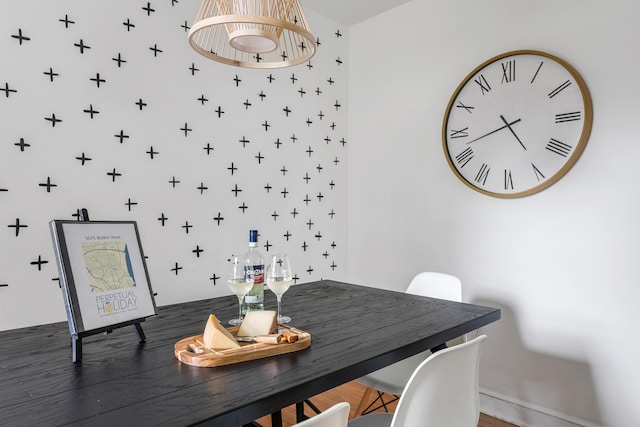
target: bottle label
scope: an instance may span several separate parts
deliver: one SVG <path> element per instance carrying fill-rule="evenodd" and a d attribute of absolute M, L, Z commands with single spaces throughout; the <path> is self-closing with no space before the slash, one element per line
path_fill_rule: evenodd
<path fill-rule="evenodd" d="M 253 265 L 253 272 L 254 284 L 252 288 L 249 293 L 245 295 L 245 303 L 250 304 L 259 304 L 263 303 L 264 298 L 263 294 L 264 274 L 264 265 Z M 247 267 L 247 271 L 250 269 Z"/>

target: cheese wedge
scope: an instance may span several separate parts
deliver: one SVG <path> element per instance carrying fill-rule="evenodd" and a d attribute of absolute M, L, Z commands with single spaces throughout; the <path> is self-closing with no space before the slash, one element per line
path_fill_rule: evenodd
<path fill-rule="evenodd" d="M 207 347 L 218 350 L 240 348 L 240 346 L 233 335 L 225 328 L 220 323 L 215 315 L 211 314 L 206 325 L 203 338 L 204 343 Z"/>
<path fill-rule="evenodd" d="M 271 334 L 276 331 L 277 327 L 276 318 L 276 312 L 268 310 L 255 310 L 247 312 L 239 329 L 238 334 L 239 337 L 254 337 L 260 335 L 266 335 Z"/>

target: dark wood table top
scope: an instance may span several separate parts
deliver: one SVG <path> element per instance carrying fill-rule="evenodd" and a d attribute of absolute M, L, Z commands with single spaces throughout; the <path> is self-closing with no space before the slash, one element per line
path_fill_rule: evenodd
<path fill-rule="evenodd" d="M 106 336 L 101 335 L 84 338 L 82 362 L 72 363 L 69 330 L 65 322 L 0 332 L 0 425 L 149 425 L 178 426 L 198 424 L 221 426 L 238 426 L 329 389 L 488 324 L 501 318 L 499 309 L 408 295 L 402 293 L 325 280 L 293 286 L 284 296 L 282 304 L 283 313 L 292 316 L 292 325 L 312 334 L 312 347 L 298 352 L 216 368 L 199 368 L 183 364 L 174 358 L 173 346 L 180 339 L 201 333 L 210 312 L 225 320 L 237 316 L 237 298 L 232 296 L 159 307 L 158 315 L 141 323 L 148 341 L 139 345 L 133 326 L 118 329 Z M 267 308 L 275 307 L 275 298 L 266 290 Z"/>

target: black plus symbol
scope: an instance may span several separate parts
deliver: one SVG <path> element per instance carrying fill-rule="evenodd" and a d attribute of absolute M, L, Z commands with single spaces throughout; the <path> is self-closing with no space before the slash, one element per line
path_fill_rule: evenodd
<path fill-rule="evenodd" d="M 267 78 L 269 81 L 269 83 L 272 83 L 275 79 L 272 74 L 269 74 L 269 76 L 267 76 Z"/>
<path fill-rule="evenodd" d="M 59 19 L 59 22 L 63 22 L 65 24 L 65 28 L 69 28 L 69 24 L 75 24 L 75 22 L 70 20 L 68 17 L 67 13 L 63 19 Z"/>
<path fill-rule="evenodd" d="M 191 251 L 196 254 L 196 257 L 200 258 L 200 252 L 201 254 L 204 250 L 199 247 L 199 245 L 195 246 L 197 247 Z"/>
<path fill-rule="evenodd" d="M 292 235 L 287 229 L 287 231 L 283 236 L 287 239 L 285 240 L 289 241 L 289 239 Z"/>
<path fill-rule="evenodd" d="M 25 144 L 24 138 L 20 138 L 20 142 L 13 144 L 15 145 L 19 147 L 20 147 L 20 151 L 23 152 L 26 147 L 30 147 L 30 144 L 26 143 Z"/>
<path fill-rule="evenodd" d="M 310 199 L 308 194 L 307 193 L 304 200 L 303 198 L 303 200 L 307 206 L 308 206 L 308 205 L 311 200 L 312 199 Z"/>
<path fill-rule="evenodd" d="M 257 155 L 254 157 L 258 159 L 258 163 L 261 164 L 261 160 L 264 159 L 264 155 L 263 157 L 259 151 L 258 155 Z"/>
<path fill-rule="evenodd" d="M 50 192 L 52 187 L 57 187 L 57 185 L 51 183 L 50 177 L 47 177 L 47 179 L 46 183 L 39 183 L 39 186 L 44 187 L 46 187 L 48 193 Z"/>
<path fill-rule="evenodd" d="M 318 114 L 318 116 L 320 119 L 321 120 L 323 119 L 324 115 L 322 111 L 321 110 Z"/>
<path fill-rule="evenodd" d="M 112 172 L 108 172 L 107 175 L 112 177 L 112 182 L 115 182 L 116 177 L 122 176 L 122 174 L 117 172 L 115 168 L 114 167 Z"/>
<path fill-rule="evenodd" d="M 175 188 L 176 184 L 181 182 L 177 180 L 176 179 L 174 175 L 172 178 L 172 179 L 173 180 L 167 181 L 172 184 L 173 188 Z"/>
<path fill-rule="evenodd" d="M 208 280 L 212 280 L 215 287 L 216 284 L 216 281 L 221 278 L 219 277 L 221 276 L 216 276 L 215 272 L 212 277 Z"/>
<path fill-rule="evenodd" d="M 282 110 L 285 112 L 286 116 L 287 118 L 291 112 L 291 111 L 288 106 L 284 106 L 286 107 Z"/>
<path fill-rule="evenodd" d="M 216 221 L 218 226 L 220 226 L 220 222 L 225 219 L 222 217 L 220 212 L 218 212 L 217 216 L 212 219 L 215 221 Z"/>
<path fill-rule="evenodd" d="M 158 53 L 163 53 L 163 51 L 157 47 L 157 43 L 156 45 L 155 43 L 153 47 L 149 47 L 150 50 L 154 52 L 154 57 L 157 57 Z"/>
<path fill-rule="evenodd" d="M 248 99 L 246 99 L 246 101 L 242 104 L 246 107 L 244 108 L 247 109 L 248 111 L 248 109 L 252 104 L 250 103 Z"/>
<path fill-rule="evenodd" d="M 195 75 L 195 72 L 200 70 L 197 68 L 196 68 L 194 63 L 192 63 L 191 67 L 188 68 L 191 70 L 192 75 Z"/>
<path fill-rule="evenodd" d="M 322 236 L 320 232 L 317 233 L 313 236 L 316 237 L 318 240 L 319 241 L 321 240 Z"/>
<path fill-rule="evenodd" d="M 268 194 L 272 188 L 273 187 L 269 185 L 271 184 L 266 183 L 268 184 L 264 187 L 266 190 Z"/>
<path fill-rule="evenodd" d="M 8 82 L 6 82 L 4 88 L 0 89 L 1 90 L 5 92 L 5 96 L 8 98 L 11 92 L 12 93 L 17 93 L 17 90 L 9 88 Z"/>
<path fill-rule="evenodd" d="M 305 180 L 306 184 L 308 184 L 310 179 L 312 179 L 309 176 L 308 172 L 307 171 L 304 178 L 303 176 L 303 180 Z"/>
<path fill-rule="evenodd" d="M 266 93 L 265 95 L 264 91 L 261 91 L 259 95 L 261 99 L 261 101 L 264 101 L 264 98 L 266 98 Z"/>
<path fill-rule="evenodd" d="M 298 139 L 295 135 L 294 133 L 290 138 L 294 144 L 295 143 L 296 143 Z"/>
<path fill-rule="evenodd" d="M 145 107 L 149 104 L 146 103 L 140 98 L 135 104 L 138 106 L 140 111 L 142 111 L 144 107 Z"/>
<path fill-rule="evenodd" d="M 237 198 L 238 194 L 238 192 L 242 192 L 242 190 L 238 188 L 238 186 L 236 183 L 234 189 L 231 190 L 232 193 L 233 191 L 236 198 Z"/>
<path fill-rule="evenodd" d="M 233 176 L 235 171 L 239 169 L 238 168 L 234 166 L 234 162 L 232 162 L 230 167 L 226 168 L 231 171 L 231 175 Z"/>
<path fill-rule="evenodd" d="M 333 180 L 329 183 L 330 188 L 333 190 L 334 186 L 336 185 Z"/>
<path fill-rule="evenodd" d="M 275 222 L 279 216 L 275 210 L 272 215 L 271 213 L 271 215 L 273 218 Z"/>
<path fill-rule="evenodd" d="M 336 126 L 335 122 L 332 122 L 332 124 L 330 126 L 331 129 L 334 130 L 335 130 Z"/>
<path fill-rule="evenodd" d="M 200 186 L 197 187 L 198 190 L 200 190 L 201 196 L 203 194 L 204 190 L 208 190 L 208 187 L 206 186 L 201 182 Z"/>
<path fill-rule="evenodd" d="M 181 29 L 182 27 L 187 33 L 190 29 L 190 26 L 188 26 L 188 23 L 185 19 L 184 24 L 181 25 Z"/>
<path fill-rule="evenodd" d="M 214 111 L 218 114 L 219 119 L 223 113 L 224 115 L 224 111 L 221 108 L 221 106 L 217 106 L 219 107 Z"/>
<path fill-rule="evenodd" d="M 322 255 L 325 259 L 328 258 L 329 254 L 326 250 Z"/>
<path fill-rule="evenodd" d="M 203 93 L 200 97 L 196 99 L 201 102 L 201 103 L 203 106 L 205 102 L 209 102 L 208 101 L 207 97 L 206 99 Z"/>
<path fill-rule="evenodd" d="M 305 253 L 308 247 L 308 243 L 307 245 L 306 241 L 304 241 L 302 246 L 301 246 L 304 252 L 305 250 Z"/>
<path fill-rule="evenodd" d="M 12 35 L 11 37 L 16 39 L 18 40 L 20 45 L 22 45 L 22 42 L 25 41 L 30 41 L 30 38 L 26 36 L 23 35 L 22 30 L 23 29 L 19 29 L 17 35 Z"/>
<path fill-rule="evenodd" d="M 327 81 L 330 85 L 334 84 L 336 82 L 330 77 Z"/>
<path fill-rule="evenodd" d="M 325 136 L 324 142 L 325 140 L 326 144 L 329 144 L 331 141 L 331 139 L 328 135 L 326 138 Z"/>
<path fill-rule="evenodd" d="M 87 45 L 84 44 L 83 39 L 80 39 L 79 43 L 74 43 L 74 46 L 78 47 L 80 49 L 80 53 L 83 54 L 85 49 L 91 49 L 91 47 Z"/>
<path fill-rule="evenodd" d="M 294 83 L 299 79 L 297 78 L 296 78 L 294 73 L 293 72 L 290 78 L 290 79 L 292 82 L 292 84 L 296 84 Z"/>
<path fill-rule="evenodd" d="M 93 119 L 95 114 L 96 115 L 99 114 L 99 111 L 95 110 L 94 109 L 92 105 L 91 103 L 90 106 L 88 109 L 86 109 L 82 111 L 90 115 L 90 118 Z"/>
<path fill-rule="evenodd" d="M 88 157 L 86 157 L 84 151 L 80 157 L 76 157 L 76 159 L 81 161 L 81 165 L 84 165 L 86 161 L 91 161 L 92 159 Z"/>
<path fill-rule="evenodd" d="M 15 234 L 17 238 L 19 236 L 20 228 L 27 228 L 28 226 L 20 223 L 20 219 L 18 218 L 16 218 L 16 220 L 15 224 L 11 225 L 8 225 L 9 228 L 15 228 Z"/>
<path fill-rule="evenodd" d="M 118 138 L 120 143 L 122 144 L 124 140 L 129 138 L 129 135 L 126 135 L 123 130 L 120 130 L 119 134 L 115 134 L 114 137 Z"/>
<path fill-rule="evenodd" d="M 340 59 L 340 58 L 339 56 L 336 60 L 336 64 L 337 62 L 339 66 L 340 65 L 344 62 Z"/>
<path fill-rule="evenodd" d="M 206 143 L 208 144 L 203 148 L 207 153 L 207 155 L 210 155 L 211 151 L 215 150 L 214 149 L 214 148 L 210 146 L 210 143 Z"/>
<path fill-rule="evenodd" d="M 259 52 L 254 56 L 254 58 L 258 64 L 260 61 L 261 63 L 262 57 Z"/>
<path fill-rule="evenodd" d="M 280 171 L 284 174 L 282 175 L 285 176 L 288 171 L 285 166 L 283 166 Z"/>
<path fill-rule="evenodd" d="M 309 220 L 306 224 L 309 228 L 310 231 L 311 229 L 311 228 L 314 224 L 311 220 L 310 218 Z"/>
<path fill-rule="evenodd" d="M 149 17 L 152 12 L 155 12 L 155 9 L 151 8 L 150 2 L 147 2 L 147 5 L 141 8 L 147 12 L 147 13 Z"/>
<path fill-rule="evenodd" d="M 266 121 L 261 125 L 264 126 L 266 132 L 267 130 L 268 132 L 268 129 L 271 125 L 268 124 L 268 121 L 264 120 Z"/>
<path fill-rule="evenodd" d="M 309 128 L 310 126 L 313 122 L 310 118 L 307 118 L 306 122 L 308 126 Z"/>
<path fill-rule="evenodd" d="M 282 54 L 280 56 L 282 60 L 282 61 L 286 61 L 288 58 L 288 56 L 287 56 L 285 51 L 282 51 Z"/>
<path fill-rule="evenodd" d="M 111 59 L 117 62 L 118 69 L 119 68 L 121 68 L 122 63 L 126 63 L 127 61 L 123 59 L 122 60 L 121 53 L 118 53 L 118 54 L 117 58 L 113 58 Z"/>
<path fill-rule="evenodd" d="M 336 108 L 336 110 L 340 110 L 338 109 L 342 106 L 341 105 L 337 99 L 336 102 L 334 105 Z"/>
<path fill-rule="evenodd" d="M 49 76 L 51 82 L 53 82 L 55 77 L 59 76 L 59 74 L 58 73 L 54 73 L 53 69 L 50 66 L 49 70 L 42 73 L 48 76 Z"/>
<path fill-rule="evenodd" d="M 306 66 L 307 66 L 307 67 L 310 71 L 313 67 L 313 66 L 310 60 L 309 60 Z"/>
<path fill-rule="evenodd" d="M 323 168 L 319 163 L 316 167 L 316 168 L 318 171 L 319 174 L 322 170 Z"/>
<path fill-rule="evenodd" d="M 94 81 L 96 84 L 99 89 L 101 83 L 105 83 L 106 81 L 106 80 L 100 77 L 100 73 L 96 73 L 96 77 L 90 79 L 90 81 Z"/>
<path fill-rule="evenodd" d="M 127 28 L 128 33 L 131 29 L 131 28 L 135 28 L 135 25 L 131 23 L 129 18 L 128 17 L 126 22 L 123 22 L 123 26 L 124 24 Z"/>
<path fill-rule="evenodd" d="M 307 150 L 306 151 L 308 154 L 310 158 L 312 156 L 310 155 L 314 152 L 310 146 L 309 146 Z"/>
<path fill-rule="evenodd" d="M 177 261 L 174 268 L 170 269 L 170 271 L 174 271 L 176 276 L 178 275 L 179 271 L 180 270 L 184 268 L 182 267 L 180 267 Z"/>
<path fill-rule="evenodd" d="M 340 30 L 337 30 L 335 34 L 337 38 L 339 38 L 343 35 L 340 33 Z"/>
<path fill-rule="evenodd" d="M 334 242 L 332 242 L 331 246 L 334 250 L 337 245 L 335 242 Z"/>
<path fill-rule="evenodd" d="M 340 142 L 342 145 L 342 146 L 346 145 L 347 142 L 343 137 L 340 141 Z"/>
<path fill-rule="evenodd" d="M 250 140 L 246 139 L 247 138 L 243 135 L 242 139 L 239 140 L 239 143 L 240 141 L 243 145 L 243 149 L 245 147 L 247 143 L 250 143 Z"/>
<path fill-rule="evenodd" d="M 293 217 L 294 219 L 298 213 L 299 214 L 300 213 L 296 210 L 298 209 L 294 207 L 294 209 L 291 213 Z"/>
<path fill-rule="evenodd" d="M 236 87 L 238 87 L 240 82 L 242 81 L 238 76 L 236 73 L 234 80 L 236 84 Z"/>
<path fill-rule="evenodd" d="M 129 198 L 127 203 L 123 204 L 127 206 L 129 211 L 131 211 L 132 206 L 134 206 L 138 204 L 137 202 L 132 202 L 130 198 Z"/>
<path fill-rule="evenodd" d="M 271 246 L 272 246 L 274 245 L 270 244 L 268 240 L 267 240 L 264 246 L 266 251 L 268 252 L 269 251 Z"/>
<path fill-rule="evenodd" d="M 298 91 L 298 94 L 299 92 L 302 98 L 306 93 L 303 88 L 300 88 Z"/>
<path fill-rule="evenodd" d="M 318 86 L 316 90 L 317 91 L 315 91 L 318 96 L 322 94 L 322 92 Z"/>
<path fill-rule="evenodd" d="M 332 270 L 336 270 L 334 269 L 337 268 L 337 264 L 336 266 L 335 262 L 336 261 L 332 262 L 331 266 L 330 266 Z"/>
<path fill-rule="evenodd" d="M 310 276 L 314 270 L 312 267 L 313 266 L 309 266 L 306 271 Z"/>
<path fill-rule="evenodd" d="M 278 137 L 276 141 L 274 141 L 274 145 L 275 144 L 277 149 L 279 149 L 282 144 L 279 138 Z"/>
<path fill-rule="evenodd" d="M 332 208 L 331 213 L 330 211 L 328 215 L 331 217 L 332 220 L 335 214 L 334 210 Z"/>
<path fill-rule="evenodd" d="M 55 127 L 57 123 L 64 121 L 61 119 L 56 118 L 55 114 L 51 114 L 53 115 L 50 117 L 45 117 L 45 121 L 46 120 L 52 123 L 52 127 Z"/>
<path fill-rule="evenodd" d="M 160 218 L 157 218 L 157 220 L 161 221 L 161 224 L 164 228 L 165 224 L 165 223 L 168 219 L 169 218 L 165 216 L 164 213 L 162 213 Z"/>
<path fill-rule="evenodd" d="M 41 255 L 39 255 L 37 261 L 33 261 L 29 264 L 33 265 L 37 265 L 38 267 L 38 271 L 41 271 L 42 267 L 43 264 L 47 264 L 49 262 L 45 260 L 42 260 Z"/>
<path fill-rule="evenodd" d="M 146 153 L 147 154 L 149 154 L 151 159 L 153 160 L 154 159 L 154 155 L 159 154 L 159 152 L 153 150 L 153 146 L 150 146 L 149 152 L 148 150 Z"/>
<path fill-rule="evenodd" d="M 287 189 L 286 190 L 286 186 L 281 193 L 283 195 L 283 199 L 284 197 L 285 199 L 288 194 L 289 193 Z"/>
<path fill-rule="evenodd" d="M 240 209 L 241 209 L 243 214 L 244 214 L 246 209 L 248 209 L 248 207 L 244 201 L 241 206 L 237 207 Z"/>
<path fill-rule="evenodd" d="M 185 133 L 185 137 L 189 136 L 188 135 L 188 132 L 192 131 L 192 129 L 188 127 L 188 123 L 185 122 L 185 124 L 183 128 L 180 128 L 180 130 L 181 130 Z"/>
<path fill-rule="evenodd" d="M 180 227 L 184 229 L 185 229 L 186 234 L 190 233 L 189 232 L 189 229 L 193 227 L 191 224 L 190 226 L 187 220 L 185 223 L 186 224 Z"/>

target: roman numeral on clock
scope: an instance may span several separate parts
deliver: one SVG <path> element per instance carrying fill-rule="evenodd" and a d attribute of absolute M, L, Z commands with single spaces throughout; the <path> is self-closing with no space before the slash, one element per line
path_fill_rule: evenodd
<path fill-rule="evenodd" d="M 501 63 L 503 74 L 501 83 L 503 84 L 515 81 L 516 77 L 516 60 L 511 60 L 506 62 Z"/>
<path fill-rule="evenodd" d="M 464 104 L 460 101 L 457 102 L 459 103 L 455 106 L 458 108 L 462 108 L 466 110 L 467 112 L 471 114 L 472 113 L 471 109 L 472 110 L 476 107 L 470 106 L 468 106 Z"/>
<path fill-rule="evenodd" d="M 464 167 L 474 156 L 473 155 L 473 150 L 470 148 L 472 147 L 468 147 L 455 157 L 457 162 L 460 166 L 460 168 Z"/>
<path fill-rule="evenodd" d="M 573 147 L 570 145 L 562 142 L 555 139 L 551 138 L 549 142 L 545 148 L 550 151 L 563 157 L 567 157 L 571 151 Z"/>
<path fill-rule="evenodd" d="M 504 169 L 504 189 L 507 190 L 513 190 L 513 182 L 512 177 L 511 170 Z"/>
<path fill-rule="evenodd" d="M 468 137 L 468 127 L 465 127 L 464 129 L 458 130 L 451 129 L 450 132 L 450 138 L 459 138 Z"/>
<path fill-rule="evenodd" d="M 545 177 L 544 174 L 538 169 L 534 163 L 531 163 L 535 175 L 537 180 L 539 181 L 546 178 Z"/>
<path fill-rule="evenodd" d="M 565 89 L 571 85 L 571 81 L 567 80 L 548 94 L 548 97 L 551 98 L 555 97 L 558 94 Z"/>
<path fill-rule="evenodd" d="M 581 113 L 582 112 L 578 111 L 576 112 L 564 113 L 555 115 L 555 123 L 562 123 L 581 120 Z"/>
<path fill-rule="evenodd" d="M 487 164 L 483 163 L 478 172 L 475 178 L 475 181 L 480 184 L 485 185 L 488 176 L 490 171 L 490 167 Z"/>
<path fill-rule="evenodd" d="M 480 76 L 476 79 L 474 79 L 474 82 L 479 85 L 482 95 L 484 95 L 486 91 L 488 93 L 491 89 L 491 87 L 484 76 L 481 73 Z"/>

